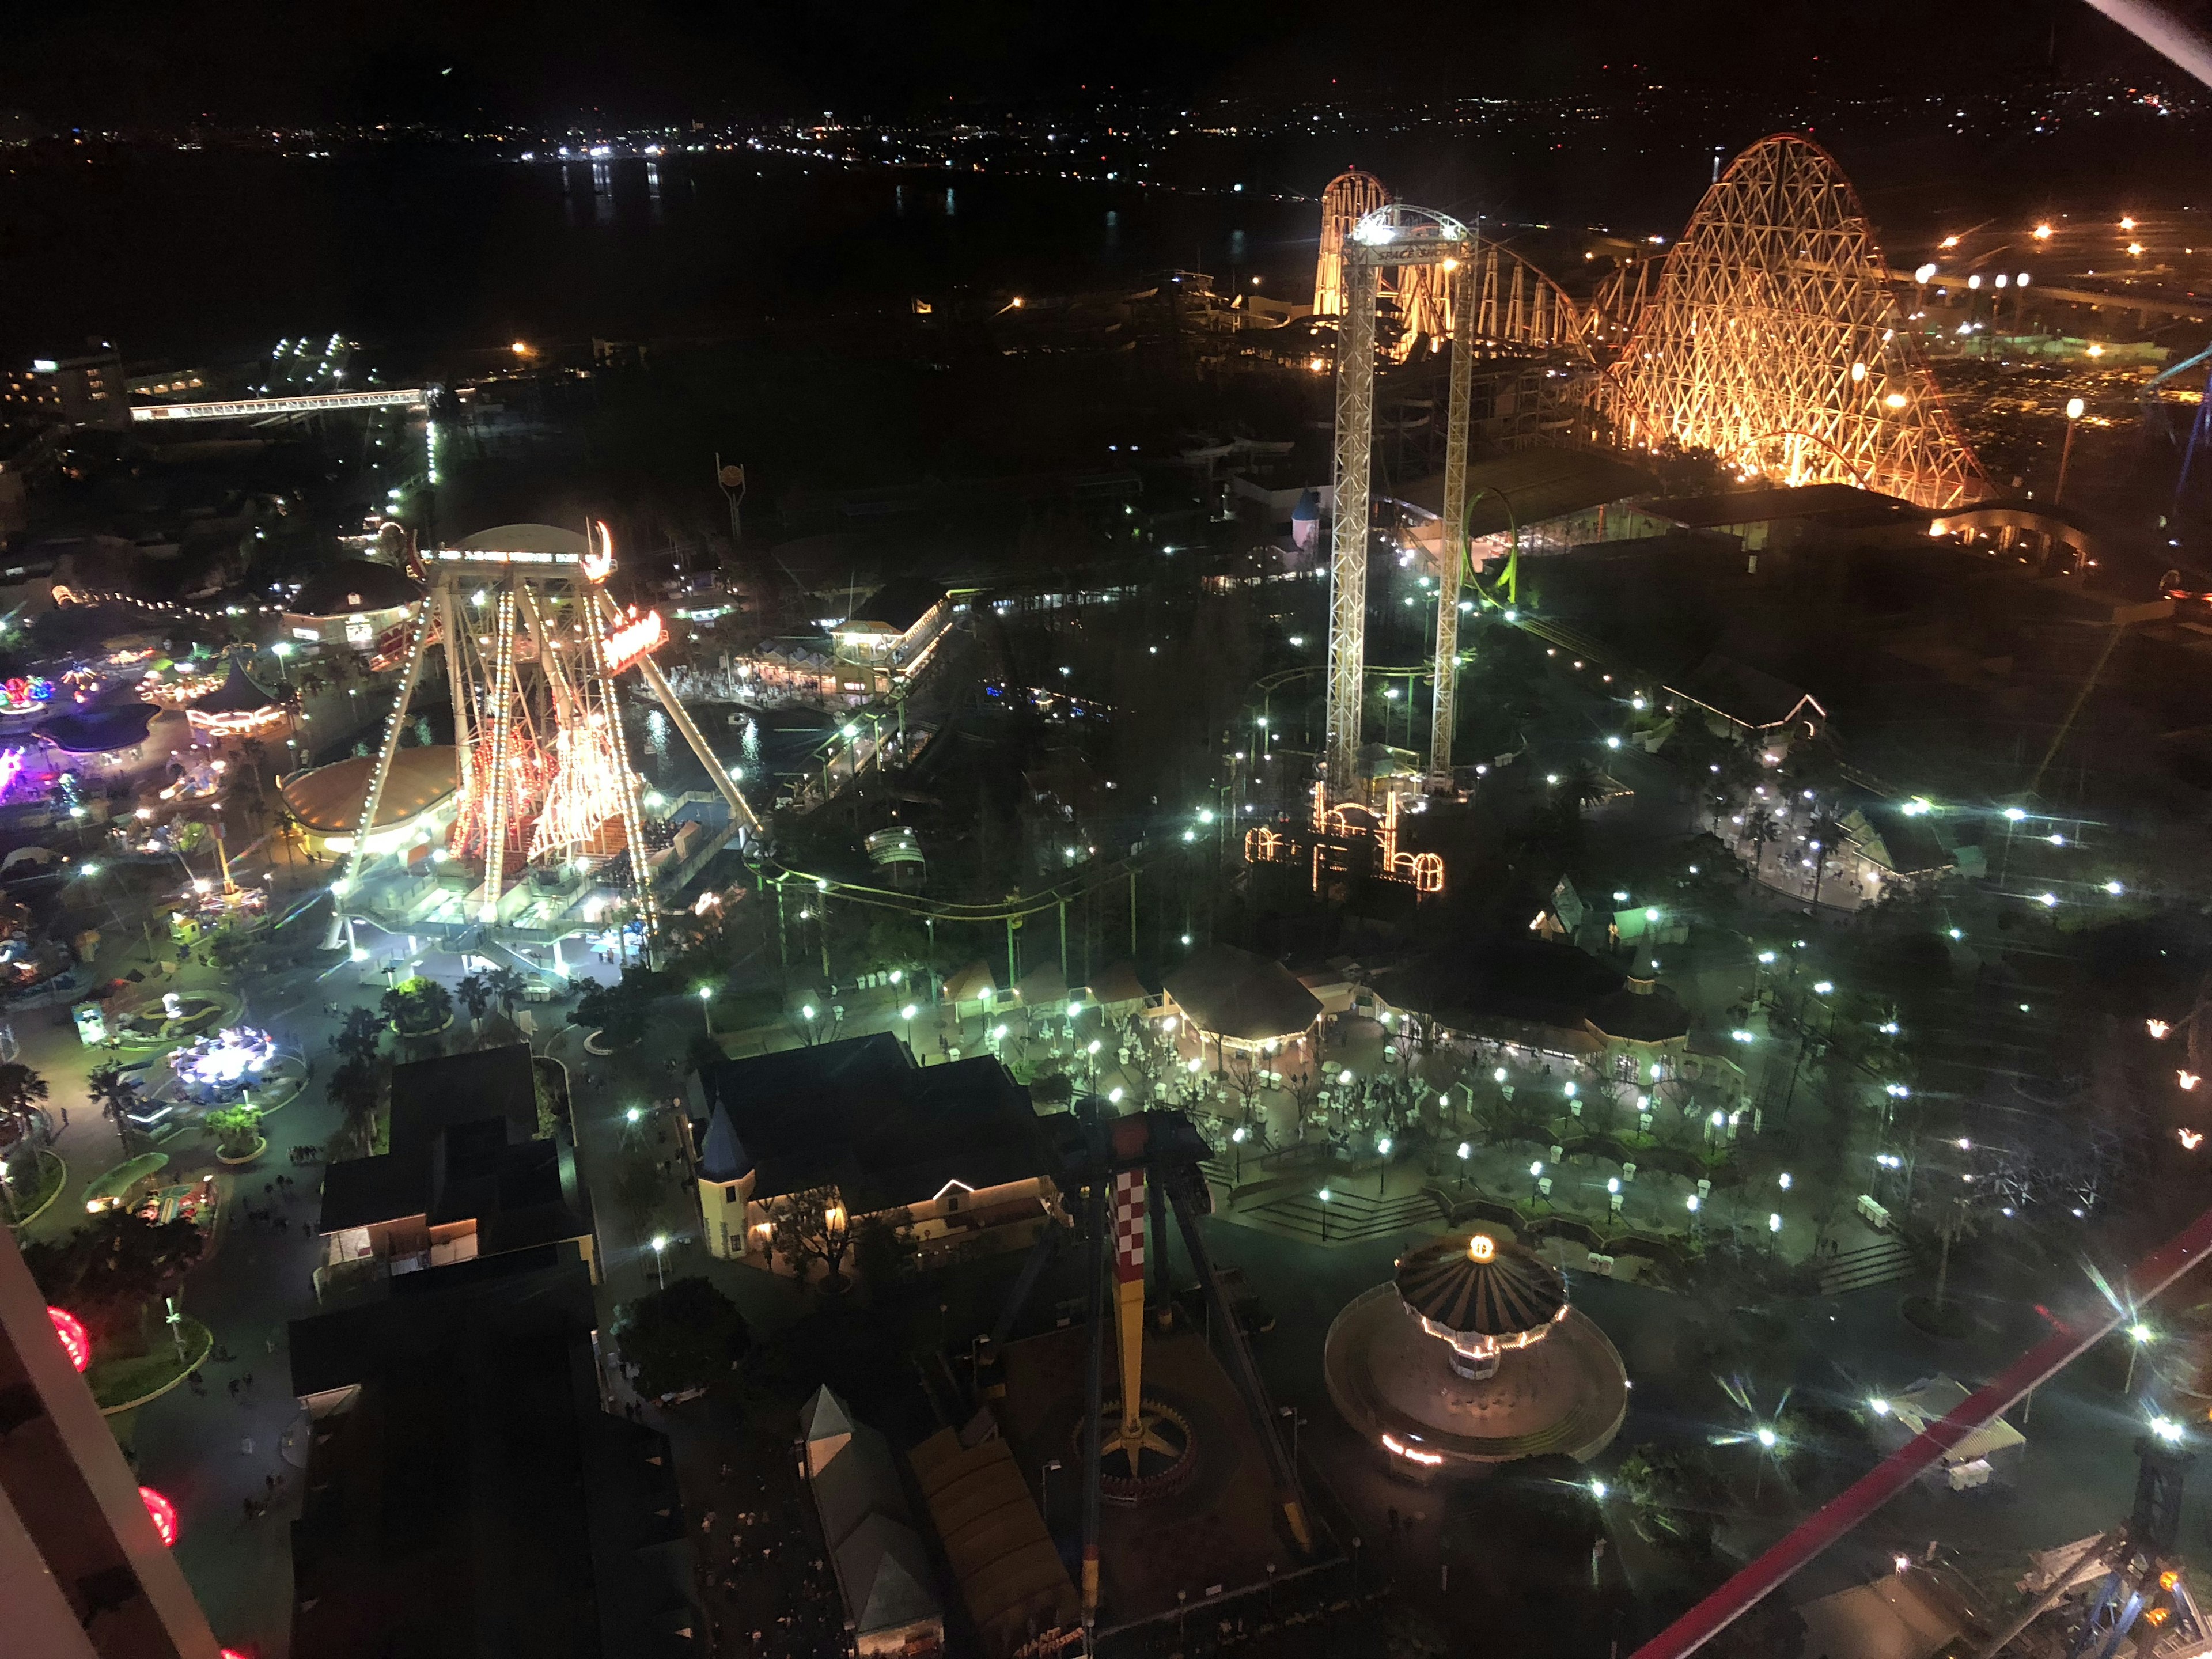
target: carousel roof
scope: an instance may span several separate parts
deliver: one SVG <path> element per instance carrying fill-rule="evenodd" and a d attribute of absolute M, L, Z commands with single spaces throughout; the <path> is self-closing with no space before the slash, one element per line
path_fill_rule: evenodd
<path fill-rule="evenodd" d="M 574 530 L 538 523 L 517 523 L 490 527 L 465 538 L 455 545 L 461 550 L 481 551 L 562 553 L 581 557 L 590 550 L 586 537 Z"/>
<path fill-rule="evenodd" d="M 106 753 L 131 748 L 143 741 L 158 711 L 153 705 L 134 701 L 96 706 L 50 718 L 33 728 L 37 735 L 64 752 L 75 754 Z"/>
<path fill-rule="evenodd" d="M 1549 1324 L 1568 1301 L 1564 1276 L 1518 1243 L 1481 1231 L 1467 1237 L 1448 1237 L 1407 1253 L 1401 1260 L 1396 1277 L 1397 1291 L 1407 1305 L 1432 1324 L 1456 1333 L 1504 1338 Z"/>
<path fill-rule="evenodd" d="M 264 689 L 246 674 L 240 660 L 234 655 L 224 684 L 191 705 L 192 711 L 202 714 L 249 714 L 279 706 L 279 699 Z"/>
<path fill-rule="evenodd" d="M 285 777 L 278 785 L 286 805 L 306 828 L 323 833 L 349 832 L 356 830 L 374 763 L 373 757 L 356 757 Z M 457 750 L 452 745 L 402 747 L 395 754 L 374 829 L 383 829 L 408 820 L 449 796 L 455 788 Z"/>

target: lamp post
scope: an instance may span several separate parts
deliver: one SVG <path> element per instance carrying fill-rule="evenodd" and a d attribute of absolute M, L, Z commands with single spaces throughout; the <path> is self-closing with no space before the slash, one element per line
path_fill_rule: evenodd
<path fill-rule="evenodd" d="M 1383 1195 L 1386 1188 L 1388 1160 L 1393 1146 L 1392 1139 L 1388 1134 L 1378 1139 L 1376 1145 L 1378 1158 L 1378 1198 Z"/>
<path fill-rule="evenodd" d="M 2066 426 L 2059 475 L 2053 499 L 2054 507 L 2062 502 L 2067 478 L 2071 449 L 2078 424 L 2085 411 L 2085 404 L 2082 398 L 2076 397 L 2069 400 L 2065 407 Z"/>
<path fill-rule="evenodd" d="M 1040 1471 L 1040 1516 L 1045 1519 L 1048 1528 L 1048 1480 L 1050 1473 L 1060 1471 L 1064 1466 L 1061 1460 L 1054 1458 L 1042 1462 Z"/>
<path fill-rule="evenodd" d="M 706 1032 L 709 1037 L 714 1036 L 711 1018 L 711 1002 L 714 994 L 712 988 L 702 986 L 698 989 L 697 994 L 701 1002 Z"/>
<path fill-rule="evenodd" d="M 2154 1340 L 2155 1333 L 2145 1323 L 2137 1321 L 2128 1328 L 2129 1343 L 2127 1368 L 2123 1387 L 2124 1394 L 2131 1391 L 2133 1373 L 2139 1356 L 2144 1347 Z"/>
<path fill-rule="evenodd" d="M 915 1004 L 908 1003 L 902 1006 L 898 1013 L 903 1027 L 903 1038 L 910 1056 L 913 1056 L 912 1035 L 912 1022 L 918 1011 Z"/>
<path fill-rule="evenodd" d="M 665 1252 L 668 1241 L 665 1234 L 655 1234 L 649 1241 L 654 1257 L 659 1289 L 665 1291 Z"/>
<path fill-rule="evenodd" d="M 2014 833 L 2019 824 L 2025 820 L 2027 815 L 2024 810 L 2017 806 L 2009 806 L 2002 810 L 2002 814 L 2008 827 L 1998 875 L 2000 886 L 2003 881 L 2008 866 L 2009 848 L 2012 843 Z"/>
<path fill-rule="evenodd" d="M 1325 1186 L 1318 1190 L 1317 1197 L 1322 1206 L 1321 1218 L 1321 1242 L 1325 1244 L 1328 1241 L 1328 1206 L 1333 1196 L 1331 1189 Z"/>
<path fill-rule="evenodd" d="M 1240 1125 L 1232 1131 L 1230 1138 L 1235 1149 L 1235 1174 L 1233 1179 L 1237 1184 L 1241 1184 L 1241 1165 L 1242 1146 L 1247 1138 L 1247 1129 L 1245 1126 Z"/>

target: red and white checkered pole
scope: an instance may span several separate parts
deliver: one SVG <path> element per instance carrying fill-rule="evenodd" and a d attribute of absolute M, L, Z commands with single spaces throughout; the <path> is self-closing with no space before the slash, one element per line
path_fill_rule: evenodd
<path fill-rule="evenodd" d="M 1121 1382 L 1121 1433 L 1125 1441 L 1133 1441 L 1140 1432 L 1141 1385 L 1147 1200 L 1146 1174 L 1142 1169 L 1117 1171 L 1113 1177 L 1112 1209 L 1116 1313 Z"/>

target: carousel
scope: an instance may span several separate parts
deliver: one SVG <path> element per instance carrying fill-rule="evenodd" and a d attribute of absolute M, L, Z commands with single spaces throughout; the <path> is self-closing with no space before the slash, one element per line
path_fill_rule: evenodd
<path fill-rule="evenodd" d="M 1626 1415 L 1628 1382 L 1620 1357 L 1601 1328 L 1571 1305 L 1563 1273 L 1500 1232 L 1482 1231 L 1437 1239 L 1402 1256 L 1395 1278 L 1347 1304 L 1329 1329 L 1324 1352 L 1325 1381 L 1338 1411 L 1398 1472 L 1420 1478 L 1471 1474 L 1515 1459 L 1556 1453 L 1587 1461 L 1610 1443 Z"/>

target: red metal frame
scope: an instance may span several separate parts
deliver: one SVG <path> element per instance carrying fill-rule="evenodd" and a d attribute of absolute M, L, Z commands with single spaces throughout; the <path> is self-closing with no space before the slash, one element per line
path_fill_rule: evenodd
<path fill-rule="evenodd" d="M 2054 1332 L 1978 1392 L 1798 1525 L 1796 1528 L 1634 1653 L 1632 1659 L 1685 1659 L 1831 1545 L 1894 1497 L 1944 1454 L 2093 1346 L 2212 1251 L 2212 1210 L 2208 1210 L 2161 1248 L 2134 1266 L 2118 1310 L 2100 1303 L 2095 1323 L 2074 1327 L 2053 1318 Z"/>

